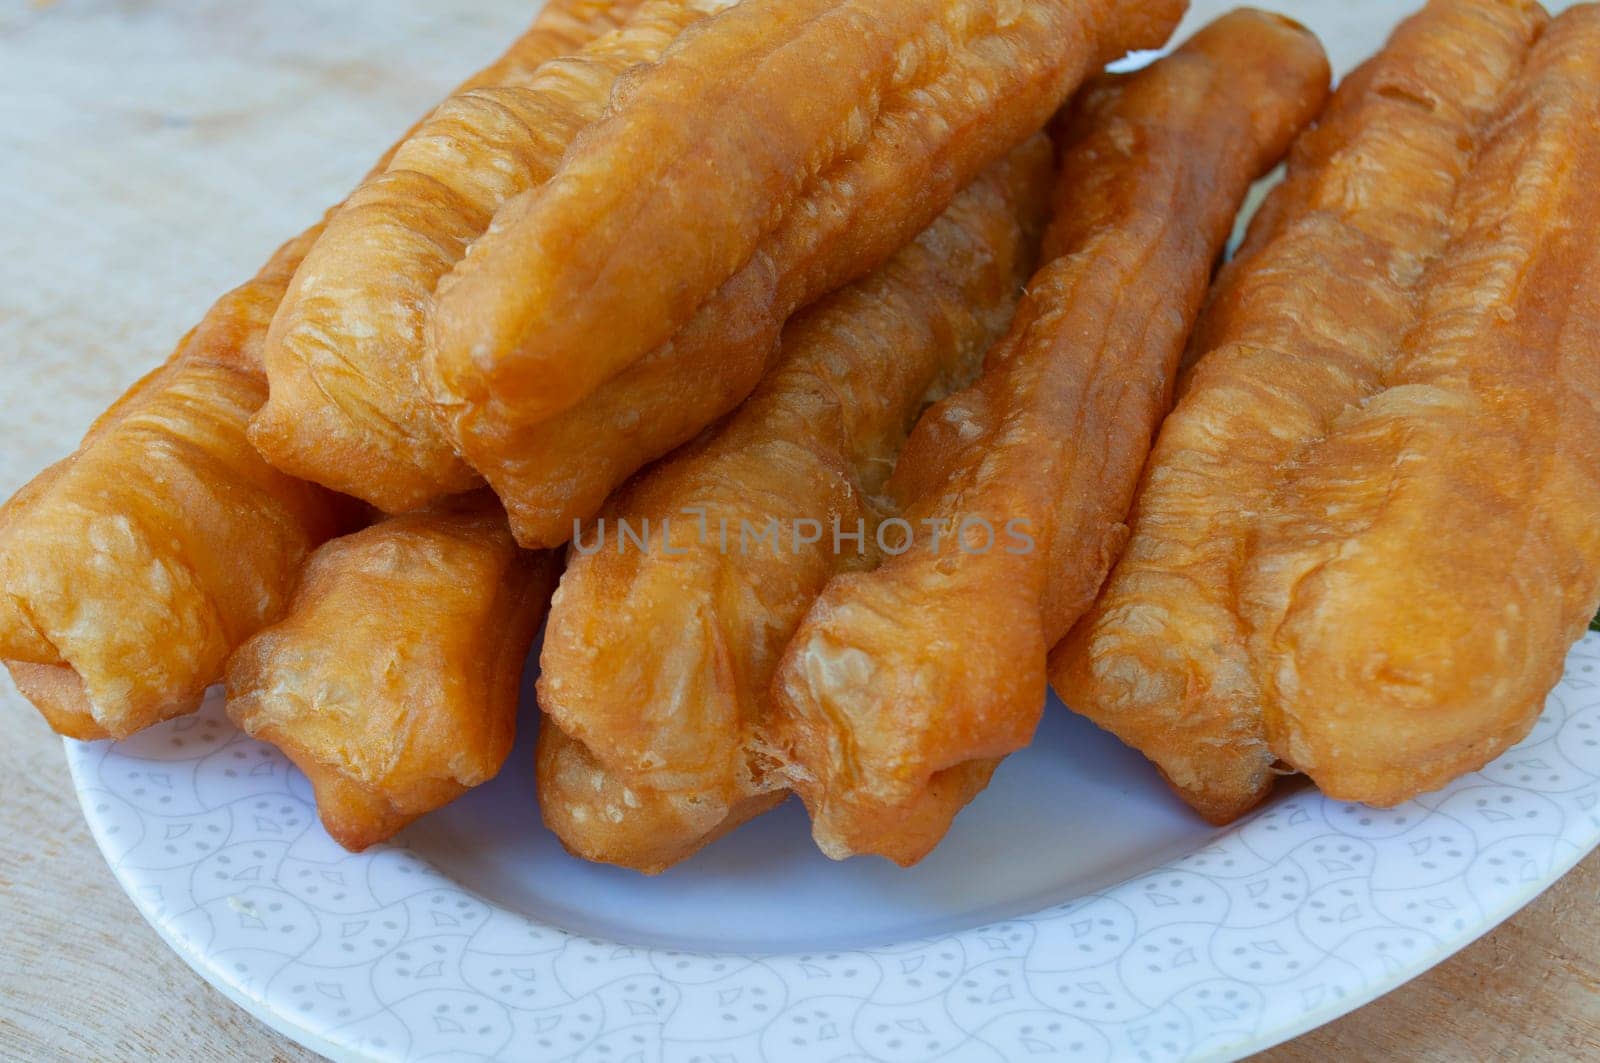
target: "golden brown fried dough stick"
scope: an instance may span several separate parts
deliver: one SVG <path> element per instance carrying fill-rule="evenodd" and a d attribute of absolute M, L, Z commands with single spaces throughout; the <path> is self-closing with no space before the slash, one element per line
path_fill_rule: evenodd
<path fill-rule="evenodd" d="M 779 656 L 809 603 L 835 572 L 863 564 L 872 526 L 870 498 L 879 492 L 910 426 L 926 401 L 970 379 L 990 344 L 1003 334 L 1032 265 L 1047 206 L 1052 170 L 1049 140 L 1037 135 L 979 177 L 936 222 L 880 269 L 796 318 L 785 330 L 781 363 L 733 418 L 701 442 L 646 472 L 615 496 L 573 549 L 544 643 L 539 697 L 547 716 L 539 751 L 541 805 L 546 820 L 571 851 L 653 873 L 692 854 L 719 835 L 781 801 L 787 790 L 764 735 L 770 681 Z M 622 541 L 622 523 L 652 537 L 647 549 Z"/>
<path fill-rule="evenodd" d="M 254 279 L 220 299 L 160 369 L 140 380 L 97 421 L 73 455 L 44 471 L 0 508 L 0 654 L 21 691 L 58 732 L 81 739 L 121 737 L 197 708 L 207 686 L 221 679 L 225 658 L 244 639 L 282 614 L 306 555 L 323 540 L 349 527 L 357 515 L 349 501 L 284 475 L 267 465 L 246 439 L 246 425 L 268 394 L 259 349 L 292 275 L 323 229 L 320 222 L 279 250 Z M 512 50 L 467 85 L 495 80 L 503 68 L 569 52 L 602 6 L 590 0 L 553 0 Z"/>
<path fill-rule="evenodd" d="M 333 216 L 293 281 L 267 337 L 264 359 L 272 393 L 251 424 L 251 440 L 277 468 L 364 499 L 389 512 L 403 511 L 472 486 L 478 479 L 460 459 L 419 389 L 423 328 L 438 281 L 485 232 L 498 206 L 546 180 L 578 131 L 599 118 L 622 71 L 657 57 L 682 29 L 725 0 L 652 0 L 619 30 L 634 4 L 621 4 L 582 13 L 592 41 L 568 57 L 551 60 L 545 49 L 527 48 L 517 62 L 500 64 L 494 81 L 479 80 L 435 109 Z"/>
<path fill-rule="evenodd" d="M 1415 319 L 1415 285 L 1447 241 L 1457 191 L 1476 154 L 1478 136 L 1491 123 L 1545 18 L 1538 6 L 1477 0 L 1436 0 L 1397 31 L 1386 49 L 1346 81 L 1319 127 L 1297 145 L 1287 181 L 1271 195 L 1241 254 L 1220 276 L 1188 356 L 1198 361 L 1152 453 L 1134 512 L 1131 540 L 1102 596 L 1052 659 L 1052 681 L 1066 703 L 1149 756 L 1187 802 L 1214 822 L 1229 822 L 1266 797 L 1276 776 L 1260 711 L 1261 694 L 1234 595 L 1249 548 L 1250 515 L 1265 509 L 1283 471 L 1347 409 L 1377 392 L 1387 360 Z"/>
<path fill-rule="evenodd" d="M 1066 128 L 1057 218 L 1045 240 L 1044 258 L 1006 338 L 990 353 L 979 381 L 924 413 L 888 485 L 915 543 L 871 572 L 842 575 L 829 584 L 796 633 L 773 682 L 779 733 L 822 850 L 837 858 L 872 852 L 911 865 L 929 852 L 1002 758 L 1030 741 L 1046 698 L 1046 653 L 1091 602 L 1126 537 L 1125 518 L 1154 430 L 1166 411 L 1179 359 L 1238 209 L 1253 181 L 1275 164 L 1326 99 L 1329 70 L 1320 45 L 1304 28 L 1276 16 L 1241 10 L 1210 25 L 1174 55 L 1137 74 L 1105 81 L 1082 95 Z"/>
<path fill-rule="evenodd" d="M 303 237 L 281 248 L 256 279 L 223 297 L 162 368 L 140 380 L 93 425 L 76 453 L 43 472 L 0 509 L 0 651 L 18 686 L 58 732 L 79 739 L 121 737 L 198 707 L 207 686 L 219 679 L 229 651 L 283 608 L 305 556 L 321 541 L 345 528 L 356 515 L 350 504 L 268 467 L 244 438 L 244 423 L 267 392 L 255 359 L 268 319 L 309 239 Z"/>
<path fill-rule="evenodd" d="M 1529 733 L 1600 601 L 1600 202 L 1600 8 L 1588 4 L 1559 17 L 1540 38 L 1456 203 L 1451 244 L 1421 284 L 1418 323 L 1383 367 L 1381 393 L 1342 412 L 1281 476 L 1268 508 L 1257 518 L 1239 593 L 1271 749 L 1337 799 L 1392 806 L 1479 768 Z"/>
<path fill-rule="evenodd" d="M 926 0 L 885 6 L 860 0 L 750 0 L 687 33 L 660 64 L 628 82 L 613 113 L 586 134 L 549 184 L 502 209 L 494 232 L 439 286 L 427 378 L 461 452 L 505 500 L 520 542 L 556 545 L 630 472 L 684 441 L 747 395 L 767 366 L 783 321 L 793 310 L 875 268 L 932 220 L 980 169 L 1033 132 L 1093 67 L 1129 49 L 1162 43 L 1184 9 L 1183 1 L 1065 0 L 1002 6 L 980 0 Z M 565 412 L 565 424 L 542 431 L 540 423 Z"/>
<path fill-rule="evenodd" d="M 243 644 L 227 663 L 228 714 L 250 735 L 279 747 L 312 781 L 323 824 L 339 844 L 356 851 L 390 837 L 417 816 L 436 809 L 496 775 L 513 745 L 522 668 L 559 570 L 553 554 L 525 552 L 516 546 L 497 501 L 486 492 L 383 522 L 328 543 L 313 554 L 284 617 Z"/>

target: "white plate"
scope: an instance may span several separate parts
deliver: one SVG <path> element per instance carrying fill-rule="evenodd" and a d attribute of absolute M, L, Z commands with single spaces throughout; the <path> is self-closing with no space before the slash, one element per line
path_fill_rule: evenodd
<path fill-rule="evenodd" d="M 537 821 L 524 746 L 498 781 L 408 830 L 401 845 L 351 857 L 321 833 L 305 781 L 273 751 L 237 735 L 216 706 L 120 745 L 67 743 L 75 782 L 97 842 L 141 912 L 200 974 L 271 1026 L 334 1058 L 831 1059 L 1199 1058 L 1243 1055 L 1320 1024 L 1411 978 L 1486 931 L 1547 887 L 1600 841 L 1600 693 L 1592 682 L 1600 641 L 1589 637 L 1530 741 L 1444 792 L 1391 813 L 1338 804 L 1302 787 L 1230 831 L 1210 830 L 1178 805 L 1143 760 L 1053 703 L 1035 746 L 1010 760 L 933 857 L 910 873 L 868 860 L 832 865 L 810 847 L 802 811 L 792 805 L 741 830 L 685 866 L 653 881 L 569 859 Z M 8 488 L 63 449 L 141 359 L 155 358 L 225 279 L 246 275 L 274 236 L 291 232 L 363 167 L 375 125 L 399 126 L 450 58 L 478 54 L 526 18 L 527 0 L 394 0 L 383 9 L 315 0 L 273 19 L 215 0 L 204 19 L 114 5 L 9 17 L 28 48 L 0 55 L 36 93 L 12 113 L 26 172 L 50 179 L 0 183 L 25 203 L 4 290 L 25 310 L 0 336 L 34 368 L 12 394 L 25 428 L 1 463 Z M 1404 6 L 1389 0 L 1269 3 L 1318 29 L 1341 69 L 1374 50 Z M 129 122 L 119 101 L 132 84 L 152 114 L 191 107 L 194 83 L 221 86 L 243 125 Z M 344 77 L 352 53 L 372 70 L 406 75 Z M 1231 5 L 1198 0 L 1192 22 Z M 82 181 L 114 172 L 117 194 Z M 88 351 L 117 372 L 83 372 Z M 194 217 L 230 217 L 229 226 L 194 226 Z"/>
<path fill-rule="evenodd" d="M 1207 829 L 1180 807 L 1142 759 L 1053 703 L 1035 745 L 1010 760 L 933 857 L 909 873 L 873 860 L 831 864 L 810 847 L 803 813 L 793 804 L 744 828 L 689 863 L 654 880 L 568 858 L 539 823 L 524 744 L 498 780 L 415 826 L 399 845 L 350 856 L 320 831 L 306 781 L 275 751 L 237 734 L 216 705 L 123 743 L 66 743 L 73 774 L 94 837 L 140 911 L 196 970 L 267 1023 L 334 1058 L 774 1060 L 871 1059 L 1181 1059 L 1241 1056 L 1323 1023 L 1399 985 L 1484 933 L 1550 885 L 1600 841 L 1600 636 L 1579 645 L 1533 736 L 1482 772 L 1393 812 L 1340 804 L 1304 787 L 1224 832 Z"/>

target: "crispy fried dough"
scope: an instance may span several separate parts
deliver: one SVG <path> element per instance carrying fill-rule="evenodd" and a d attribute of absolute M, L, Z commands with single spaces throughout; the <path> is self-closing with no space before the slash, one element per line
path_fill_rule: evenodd
<path fill-rule="evenodd" d="M 322 221 L 281 248 L 254 279 L 220 299 L 162 367 L 138 382 L 95 423 L 75 453 L 39 475 L 0 508 L 0 653 L 18 686 L 57 731 L 80 739 L 121 737 L 199 707 L 206 686 L 221 679 L 225 658 L 238 644 L 283 612 L 309 550 L 359 518 L 349 501 L 284 475 L 266 464 L 246 439 L 246 426 L 268 394 L 260 354 L 268 326 L 294 273 L 323 230 Z M 466 86 L 495 81 L 505 69 L 566 53 L 588 33 L 599 7 L 596 0 L 551 0 L 531 30 Z"/>
<path fill-rule="evenodd" d="M 1264 511 L 1285 474 L 1349 407 L 1362 405 L 1381 389 L 1389 361 L 1415 318 L 1416 285 L 1447 241 L 1458 190 L 1545 17 L 1537 5 L 1474 0 L 1436 0 L 1398 30 L 1385 50 L 1345 82 L 1320 126 L 1297 145 L 1287 181 L 1269 199 L 1242 252 L 1220 277 L 1191 347 L 1192 370 L 1154 448 L 1135 508 L 1130 543 L 1098 603 L 1052 657 L 1052 681 L 1066 703 L 1148 755 L 1183 797 L 1208 819 L 1228 823 L 1266 797 L 1276 776 L 1261 712 L 1262 694 L 1235 595 L 1251 548 L 1252 515 Z M 1354 632 L 1373 620 L 1352 615 L 1344 619 Z"/>
<path fill-rule="evenodd" d="M 1030 741 L 1045 699 L 1047 652 L 1092 601 L 1126 537 L 1124 522 L 1155 427 L 1165 413 L 1181 353 L 1238 210 L 1253 180 L 1271 168 L 1326 101 L 1329 68 L 1319 44 L 1305 29 L 1277 16 L 1243 10 L 1213 23 L 1172 56 L 1137 74 L 1105 81 L 1083 94 L 1065 129 L 1057 215 L 1045 240 L 1045 266 L 1034 276 L 1007 337 L 990 354 L 978 382 L 927 410 L 907 444 L 888 488 L 900 517 L 919 533 L 915 545 L 870 572 L 842 575 L 831 582 L 798 629 L 773 682 L 777 732 L 823 851 L 837 858 L 872 852 L 911 865 L 929 852 L 1002 758 Z"/>
<path fill-rule="evenodd" d="M 567 735 L 548 716 L 542 720 L 536 758 L 541 810 L 546 824 L 570 851 L 584 859 L 628 868 L 648 874 L 657 874 L 689 857 L 748 821 L 777 807 L 787 798 L 787 790 L 759 785 L 738 787 L 721 794 L 689 788 L 660 790 L 628 784 L 628 775 L 605 769 L 585 745 Z"/>
<path fill-rule="evenodd" d="M 366 500 L 389 512 L 403 511 L 472 486 L 478 479 L 457 455 L 418 385 L 424 326 L 438 280 L 460 260 L 504 202 L 546 180 L 577 132 L 601 116 L 619 73 L 657 57 L 682 29 L 725 0 L 651 0 L 631 20 L 632 3 L 586 10 L 582 27 L 595 39 L 573 55 L 551 60 L 547 49 L 524 48 L 518 62 L 500 63 L 495 81 L 483 79 L 446 100 L 398 146 L 387 166 L 367 179 L 332 217 L 295 278 L 271 326 L 264 353 L 271 394 L 251 423 L 250 439 L 277 468 Z"/>
<path fill-rule="evenodd" d="M 280 249 L 257 278 L 222 298 L 164 366 L 137 383 L 93 425 L 76 453 L 44 471 L 0 510 L 0 652 L 19 687 L 59 733 L 82 739 L 123 737 L 170 717 L 194 711 L 235 645 L 282 611 L 306 555 L 321 541 L 351 525 L 355 507 L 269 467 L 245 440 L 244 425 L 267 391 L 256 361 L 261 335 L 309 239 L 302 237 Z"/>
<path fill-rule="evenodd" d="M 837 570 L 862 564 L 872 525 L 870 497 L 880 491 L 906 433 L 926 400 L 970 379 L 990 344 L 1003 334 L 1034 260 L 1052 175 L 1050 144 L 1038 135 L 985 173 L 936 222 L 880 269 L 797 318 L 785 330 L 781 362 L 737 415 L 705 440 L 645 473 L 611 500 L 572 554 L 545 638 L 539 692 L 547 716 L 538 757 L 543 815 L 569 849 L 585 857 L 654 872 L 684 858 L 726 831 L 781 801 L 788 787 L 773 767 L 764 733 L 771 673 L 807 606 Z M 652 538 L 647 550 L 620 540 L 622 522 Z M 833 523 L 855 537 L 835 547 Z M 755 544 L 758 531 L 782 539 Z"/>
<path fill-rule="evenodd" d="M 327 543 L 313 554 L 284 617 L 242 644 L 227 663 L 227 711 L 242 730 L 281 749 L 313 782 L 321 818 L 330 835 L 353 851 L 387 839 L 416 817 L 437 808 L 495 776 L 513 746 L 522 666 L 556 580 L 559 564 L 549 552 L 527 553 L 516 546 L 499 505 L 488 491 L 435 508 L 380 521 L 367 529 Z"/>
<path fill-rule="evenodd" d="M 941 211 L 973 175 L 1035 130 L 1097 62 L 1163 41 L 1183 11 L 1182 0 L 1061 0 L 1001 6 L 979 0 L 923 0 L 886 6 L 859 0 L 751 0 L 686 32 L 659 65 L 627 81 L 614 112 L 584 135 L 550 183 L 504 207 L 491 234 L 439 286 L 426 377 L 461 453 L 499 492 L 524 545 L 559 545 L 630 472 L 688 439 L 747 395 L 769 364 L 783 320 L 795 309 L 878 266 Z"/>
<path fill-rule="evenodd" d="M 1392 806 L 1479 768 L 1529 733 L 1600 601 L 1600 243 L 1600 9 L 1589 4 L 1556 19 L 1538 42 L 1457 200 L 1449 246 L 1421 283 L 1417 324 L 1382 366 L 1380 393 L 1342 411 L 1281 475 L 1265 511 L 1254 522 L 1237 606 L 1248 631 L 1271 750 L 1337 799 Z"/>

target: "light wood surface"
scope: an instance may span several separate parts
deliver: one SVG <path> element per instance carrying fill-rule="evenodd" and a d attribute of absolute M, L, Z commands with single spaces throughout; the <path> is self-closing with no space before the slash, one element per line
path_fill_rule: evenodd
<path fill-rule="evenodd" d="M 68 450 L 93 416 L 166 351 L 218 293 L 252 273 L 273 247 L 345 192 L 391 135 L 505 42 L 536 5 L 532 0 L 302 0 L 264 5 L 221 0 L 129 4 L 124 0 L 14 0 L 0 6 L 0 193 L 8 218 L 0 228 L 0 407 L 6 414 L 6 443 L 0 451 L 0 497 Z M 58 741 L 0 678 L 0 1060 L 302 1060 L 316 1058 L 254 1021 L 195 976 L 139 918 L 102 861 L 79 815 Z M 1440 968 L 1373 1005 L 1269 1054 L 1276 1061 L 1399 1058 L 1416 1060 L 1600 1058 L 1600 854 L 1514 919 Z M 1337 30 L 1357 23 L 1359 5 L 1286 0 L 1275 5 L 1322 27 L 1342 64 L 1369 48 Z"/>

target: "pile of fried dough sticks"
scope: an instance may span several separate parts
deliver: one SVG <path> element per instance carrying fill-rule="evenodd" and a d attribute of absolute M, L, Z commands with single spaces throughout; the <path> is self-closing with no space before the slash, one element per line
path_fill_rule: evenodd
<path fill-rule="evenodd" d="M 193 710 L 222 681 L 231 718 L 305 771 L 332 837 L 362 849 L 498 774 L 511 752 L 523 663 L 542 623 L 537 782 L 544 820 L 577 855 L 655 873 L 798 793 L 824 853 L 920 861 L 1037 726 L 1048 691 L 1144 753 L 1200 815 L 1228 823 L 1263 801 L 1280 775 L 1301 772 L 1338 799 L 1394 805 L 1481 766 L 1529 732 L 1600 597 L 1600 7 L 1581 4 L 1555 19 L 1532 0 L 1431 0 L 1331 96 L 1324 51 L 1303 26 L 1257 10 L 1234 11 L 1137 73 L 1102 73 L 1127 52 L 1163 48 L 1185 11 L 1183 0 L 552 0 L 521 39 L 408 132 L 345 200 L 214 306 L 171 356 L 100 418 L 77 449 L 0 508 L 0 658 L 52 727 L 77 739 L 121 738 Z M 1231 262 L 1216 270 L 1253 182 L 1288 164 Z"/>

